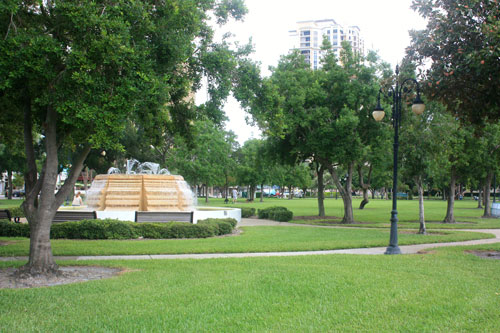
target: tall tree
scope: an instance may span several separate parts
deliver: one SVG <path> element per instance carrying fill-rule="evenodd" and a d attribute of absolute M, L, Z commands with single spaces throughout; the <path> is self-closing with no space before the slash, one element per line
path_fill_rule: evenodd
<path fill-rule="evenodd" d="M 235 136 L 220 130 L 211 120 L 197 121 L 194 125 L 194 142 L 189 145 L 183 137 L 178 137 L 170 158 L 166 163 L 174 168 L 192 185 L 205 184 L 205 201 L 208 202 L 208 187 L 225 183 L 229 169 L 233 163 L 232 156 L 233 147 L 236 145 L 235 140 Z"/>
<path fill-rule="evenodd" d="M 240 18 L 246 12 L 241 0 L 170 0 L 161 2 L 127 1 L 112 2 L 100 0 L 90 2 L 70 1 L 27 1 L 7 0 L 0 3 L 0 77 L 4 78 L 0 83 L 0 105 L 3 113 L 24 129 L 24 141 L 27 164 L 26 183 L 27 195 L 23 205 L 30 227 L 30 254 L 28 263 L 19 271 L 28 275 L 53 274 L 58 268 L 53 259 L 50 242 L 50 227 L 56 211 L 72 189 L 91 148 L 120 148 L 118 140 L 128 120 L 140 125 L 149 133 L 154 133 L 167 122 L 175 132 L 187 132 L 196 109 L 186 98 L 191 92 L 199 87 L 203 75 L 207 74 L 212 85 L 222 84 L 226 88 L 232 66 L 218 70 L 211 61 L 221 49 L 227 54 L 225 45 L 214 44 L 208 22 L 211 16 L 222 25 L 229 17 Z M 61 148 L 73 150 L 72 166 L 65 184 L 55 193 L 58 170 L 58 152 Z M 213 119 L 222 119 L 218 108 L 225 93 L 211 91 L 210 101 L 199 109 Z M 37 169 L 34 146 L 34 133 L 42 133 L 44 140 L 44 157 L 42 170 Z"/>
<path fill-rule="evenodd" d="M 251 84 L 249 77 L 255 79 L 259 74 L 249 66 L 240 69 L 240 74 L 236 96 L 248 110 L 268 135 L 276 140 L 283 158 L 300 161 L 314 161 L 318 177 L 318 185 L 321 190 L 324 170 L 328 170 L 332 175 L 344 201 L 344 223 L 354 222 L 352 207 L 352 180 L 355 164 L 361 156 L 363 147 L 369 142 L 368 137 L 374 133 L 367 129 L 380 130 L 381 125 L 368 118 L 375 100 L 377 87 L 378 58 L 372 53 L 368 54 L 366 66 L 365 58 L 352 52 L 349 43 L 344 43 L 340 64 L 332 51 L 326 53 L 322 69 L 313 72 L 298 52 L 282 57 L 277 67 L 272 69 L 271 78 L 261 80 L 259 84 Z M 324 216 L 323 195 L 318 195 L 319 216 Z M 338 167 L 347 172 L 347 182 L 341 184 Z"/>
<path fill-rule="evenodd" d="M 452 114 L 464 121 L 479 125 L 488 120 L 493 121 L 500 119 L 500 60 L 500 8 L 498 0 L 413 0 L 412 8 L 429 21 L 425 30 L 411 32 L 411 46 L 406 50 L 411 58 L 422 64 L 427 64 L 421 74 L 427 82 L 428 97 L 442 102 Z"/>

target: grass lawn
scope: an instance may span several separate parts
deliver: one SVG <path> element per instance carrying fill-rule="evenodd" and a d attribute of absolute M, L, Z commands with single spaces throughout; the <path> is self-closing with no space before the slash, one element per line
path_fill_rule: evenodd
<path fill-rule="evenodd" d="M 238 236 L 197 239 L 143 240 L 73 240 L 57 239 L 51 241 L 54 255 L 99 255 L 138 254 L 168 254 L 191 253 L 223 253 L 305 251 L 388 246 L 389 230 L 385 229 L 322 228 L 306 227 L 261 226 L 259 227 L 243 227 L 243 233 Z M 490 234 L 482 234 L 473 232 L 447 231 L 425 235 L 420 235 L 413 233 L 399 233 L 399 245 L 458 241 L 494 237 Z M 12 238 L 2 237 L 0 240 L 7 241 L 8 245 L 0 246 L 0 256 L 10 256 L 29 255 L 29 238 Z"/>
<path fill-rule="evenodd" d="M 456 220 L 463 223 L 451 224 L 435 223 L 443 221 L 446 211 L 446 202 L 441 200 L 428 200 L 424 201 L 426 223 L 427 229 L 465 229 L 488 228 L 500 228 L 500 218 L 486 219 L 481 218 L 484 209 L 477 209 L 477 201 L 469 200 L 455 201 L 455 212 Z M 252 203 L 246 203 L 242 199 L 235 204 L 224 204 L 223 199 L 211 199 L 207 205 L 200 197 L 197 204 L 224 207 L 252 207 L 259 209 L 277 205 L 286 207 L 293 212 L 295 217 L 302 216 L 318 216 L 317 199 L 313 198 L 295 199 L 289 200 L 285 199 L 265 198 L 263 203 L 259 203 L 259 199 Z M 353 202 L 353 209 L 355 220 L 364 224 L 350 225 L 354 227 L 390 227 L 390 212 L 392 208 L 392 201 L 379 199 L 371 200 L 363 210 L 358 209 L 361 199 L 355 198 Z M 418 229 L 418 200 L 398 200 L 398 215 L 400 228 Z M 327 222 L 304 220 L 294 220 L 293 223 L 320 224 L 332 224 L 332 222 L 339 222 L 343 215 L 343 203 L 339 196 L 339 199 L 329 198 L 325 200 L 325 207 L 326 215 L 338 217 L 339 219 Z"/>
<path fill-rule="evenodd" d="M 24 200 L 22 199 L 14 199 L 10 200 L 6 199 L 0 199 L 0 209 L 7 209 L 11 208 L 18 207 L 21 205 Z"/>
<path fill-rule="evenodd" d="M 47 332 L 138 331 L 240 332 L 244 331 L 299 332 L 324 332 L 328 331 L 351 332 L 420 332 L 443 331 L 498 332 L 500 320 L 500 264 L 499 260 L 483 259 L 464 253 L 464 248 L 447 248 L 425 255 L 379 256 L 335 255 L 296 257 L 190 260 L 170 260 L 87 262 L 83 264 L 124 267 L 131 271 L 120 276 L 104 280 L 38 289 L 0 290 L 0 331 L 5 332 L 43 331 Z M 500 246 L 496 243 L 485 248 L 500 250 Z M 2 262 L 0 268 L 20 264 Z"/>

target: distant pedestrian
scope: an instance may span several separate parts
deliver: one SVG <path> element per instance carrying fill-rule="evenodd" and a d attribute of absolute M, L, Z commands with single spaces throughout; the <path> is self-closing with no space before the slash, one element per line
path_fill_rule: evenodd
<path fill-rule="evenodd" d="M 83 205 L 83 201 L 80 195 L 80 192 L 77 192 L 73 200 L 72 205 L 73 206 L 81 206 Z"/>
<path fill-rule="evenodd" d="M 237 191 L 238 190 L 234 189 L 232 191 L 232 200 L 233 204 L 236 203 L 238 195 Z"/>

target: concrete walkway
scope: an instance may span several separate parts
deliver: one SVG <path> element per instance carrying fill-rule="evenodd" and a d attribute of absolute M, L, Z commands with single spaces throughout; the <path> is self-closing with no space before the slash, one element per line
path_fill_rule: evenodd
<path fill-rule="evenodd" d="M 201 259 L 224 258 L 264 257 L 289 256 L 319 255 L 336 254 L 380 255 L 385 253 L 386 247 L 376 247 L 374 248 L 363 248 L 334 250 L 312 251 L 280 252 L 235 253 L 190 254 L 162 255 L 123 255 L 101 256 L 56 256 L 55 259 L 59 261 L 64 260 L 84 261 L 91 260 L 140 260 L 163 259 Z M 403 254 L 416 254 L 421 251 L 439 247 L 456 246 L 461 246 L 500 243 L 500 229 L 462 229 L 459 231 L 464 231 L 488 233 L 495 235 L 495 238 L 487 239 L 442 243 L 436 243 L 399 246 Z M 237 226 L 284 226 L 311 227 L 311 225 L 296 224 L 277 222 L 267 220 L 251 219 L 244 218 Z M 21 256 L 19 257 L 0 257 L 0 261 L 27 261 L 29 257 Z M 337 226 L 313 226 L 321 228 L 345 228 Z"/>

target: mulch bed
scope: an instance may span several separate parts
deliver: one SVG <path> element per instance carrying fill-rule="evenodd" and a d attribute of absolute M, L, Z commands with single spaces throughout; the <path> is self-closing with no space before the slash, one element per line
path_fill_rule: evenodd
<path fill-rule="evenodd" d="M 289 222 L 293 223 L 293 220 L 315 221 L 322 224 L 329 225 L 329 224 L 334 225 L 341 225 L 339 226 L 348 225 L 356 225 L 371 224 L 368 222 L 357 222 L 355 221 L 354 223 L 346 224 L 341 223 L 342 219 L 342 218 L 334 216 L 326 216 L 322 217 L 318 216 L 295 216 L 292 221 Z"/>
<path fill-rule="evenodd" d="M 483 258 L 491 259 L 495 259 L 500 260 L 500 251 L 495 251 L 477 250 L 467 250 L 466 253 L 469 253 L 477 256 Z"/>
<path fill-rule="evenodd" d="M 127 271 L 125 269 L 119 268 L 95 266 L 65 266 L 59 268 L 60 274 L 48 277 L 24 278 L 20 279 L 15 276 L 16 268 L 6 268 L 0 269 L 0 289 L 7 288 L 11 289 L 24 288 L 46 287 L 87 281 L 108 278 L 119 275 Z"/>

